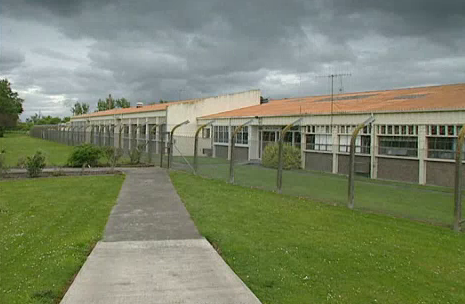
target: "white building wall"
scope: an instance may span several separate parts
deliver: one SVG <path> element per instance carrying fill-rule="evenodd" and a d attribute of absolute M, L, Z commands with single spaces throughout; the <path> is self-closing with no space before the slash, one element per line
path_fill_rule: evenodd
<path fill-rule="evenodd" d="M 170 131 L 176 125 L 188 120 L 190 123 L 180 127 L 175 131 L 174 138 L 177 147 L 173 150 L 174 155 L 178 155 L 181 153 L 184 155 L 193 155 L 194 136 L 197 129 L 204 121 L 197 123 L 197 119 L 203 116 L 260 104 L 260 90 L 253 90 L 245 92 L 206 98 L 184 103 L 175 103 L 168 106 L 167 111 L 167 131 Z M 200 149 L 207 148 L 208 141 L 199 141 Z"/>
<path fill-rule="evenodd" d="M 181 123 L 186 120 L 190 120 L 190 123 L 179 128 L 176 132 L 178 134 L 194 134 L 197 128 L 197 118 L 222 112 L 260 104 L 260 90 L 253 90 L 251 91 L 224 95 L 196 100 L 191 102 L 174 104 L 168 106 L 167 111 L 167 122 L 169 130 L 175 125 Z"/>

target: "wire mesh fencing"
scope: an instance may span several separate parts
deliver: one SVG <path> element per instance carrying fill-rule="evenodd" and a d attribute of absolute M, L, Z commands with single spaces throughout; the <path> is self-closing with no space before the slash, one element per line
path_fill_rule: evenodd
<path fill-rule="evenodd" d="M 54 128 L 34 128 L 31 132 L 32 136 L 71 145 L 77 145 L 90 141 L 89 135 L 97 146 L 113 146 L 124 150 L 123 162 L 130 163 L 135 150 L 140 153 L 140 163 L 183 171 L 203 177 L 230 182 L 233 173 L 233 183 L 241 186 L 269 191 L 276 191 L 278 178 L 277 161 L 277 138 L 272 136 L 262 137 L 258 140 L 243 137 L 236 139 L 232 163 L 230 158 L 232 149 L 230 138 L 224 137 L 212 137 L 211 134 L 199 132 L 196 141 L 195 130 L 172 135 L 164 128 L 148 133 L 127 128 L 118 133 L 118 130 L 94 130 L 91 136 L 89 130 L 74 128 Z M 432 154 L 427 148 L 390 146 L 385 144 L 367 147 L 361 141 L 355 149 L 355 209 L 401 217 L 443 225 L 450 225 L 453 221 L 454 191 L 452 187 L 454 175 L 454 160 L 450 159 L 437 161 L 428 157 L 423 163 L 427 183 L 442 186 L 425 186 L 418 183 L 420 166 L 418 155 L 450 155 L 446 153 Z M 347 206 L 348 194 L 349 150 L 346 142 L 335 146 L 327 143 L 307 144 L 302 145 L 301 140 L 294 135 L 284 139 L 284 169 L 282 175 L 282 193 L 288 195 L 339 206 Z"/>

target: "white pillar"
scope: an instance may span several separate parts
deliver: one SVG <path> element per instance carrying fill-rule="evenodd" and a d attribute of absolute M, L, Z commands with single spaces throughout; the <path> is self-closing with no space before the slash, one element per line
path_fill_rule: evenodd
<path fill-rule="evenodd" d="M 338 172 L 338 156 L 337 152 L 338 148 L 338 128 L 335 124 L 334 126 L 333 124 L 331 132 L 332 138 L 332 173 L 337 174 Z"/>
<path fill-rule="evenodd" d="M 426 163 L 425 159 L 427 158 L 427 146 L 426 131 L 426 127 L 425 125 L 422 125 L 418 126 L 418 148 L 419 170 L 419 184 L 423 185 L 426 184 Z"/>
<path fill-rule="evenodd" d="M 249 126 L 249 160 L 254 159 L 258 159 L 259 147 L 259 127 L 257 126 Z M 213 136 L 213 134 L 210 135 Z"/>
<path fill-rule="evenodd" d="M 231 140 L 232 132 L 234 132 L 233 128 L 231 126 L 231 119 L 229 119 L 229 123 L 228 128 L 229 132 L 228 133 L 228 160 L 232 159 L 231 158 L 231 154 L 232 148 L 231 150 L 232 145 Z"/>
<path fill-rule="evenodd" d="M 376 157 L 379 140 L 379 138 L 377 135 L 376 130 L 378 126 L 373 124 L 372 127 L 371 131 L 370 150 L 370 158 L 371 156 L 370 165 L 371 165 L 370 176 L 373 180 L 377 178 L 378 164 L 378 158 Z"/>
<path fill-rule="evenodd" d="M 145 137 L 146 143 L 147 143 L 145 147 L 146 153 L 150 152 L 149 151 L 149 145 L 151 144 L 149 140 L 150 140 L 150 134 L 151 130 L 149 124 L 149 119 L 147 118 L 145 118 Z"/>
<path fill-rule="evenodd" d="M 131 150 L 133 148 L 132 145 L 132 139 L 133 135 L 132 137 L 133 130 L 132 123 L 131 119 L 129 119 L 128 132 L 128 150 Z"/>
<path fill-rule="evenodd" d="M 304 169 L 305 169 L 305 154 L 304 150 L 306 149 L 306 126 L 302 126 L 301 129 L 301 148 L 301 168 Z"/>
<path fill-rule="evenodd" d="M 137 124 L 136 131 L 136 148 L 139 144 L 140 135 L 141 131 L 140 124 L 140 120 L 141 119 L 137 118 L 136 123 Z"/>

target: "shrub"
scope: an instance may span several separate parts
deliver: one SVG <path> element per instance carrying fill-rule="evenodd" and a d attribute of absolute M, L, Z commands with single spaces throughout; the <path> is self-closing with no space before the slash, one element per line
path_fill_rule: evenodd
<path fill-rule="evenodd" d="M 102 150 L 98 147 L 94 145 L 90 144 L 84 144 L 75 147 L 72 152 L 68 160 L 68 165 L 72 167 L 82 167 L 87 165 L 92 166 L 97 166 L 99 158 L 102 154 Z"/>
<path fill-rule="evenodd" d="M 120 148 L 116 148 L 112 146 L 105 146 L 103 149 L 103 153 L 109 164 L 113 169 L 116 165 L 118 161 L 122 156 L 123 154 L 123 150 Z"/>
<path fill-rule="evenodd" d="M 23 169 L 26 167 L 26 162 L 27 158 L 25 157 L 20 157 L 17 162 L 17 167 Z"/>
<path fill-rule="evenodd" d="M 39 176 L 46 164 L 45 163 L 45 157 L 41 151 L 37 151 L 32 157 L 28 156 L 26 159 L 26 163 L 25 163 L 28 173 L 29 177 L 33 178 Z"/>
<path fill-rule="evenodd" d="M 140 144 L 135 148 L 131 149 L 130 154 L 130 163 L 133 164 L 139 164 L 141 159 L 142 153 L 146 145 L 144 144 Z"/>
<path fill-rule="evenodd" d="M 283 169 L 299 169 L 301 166 L 301 152 L 299 148 L 292 146 L 288 144 L 283 144 Z M 278 167 L 278 158 L 279 146 L 278 142 L 273 144 L 270 144 L 265 147 L 262 159 L 262 163 L 265 167 L 276 168 Z"/>

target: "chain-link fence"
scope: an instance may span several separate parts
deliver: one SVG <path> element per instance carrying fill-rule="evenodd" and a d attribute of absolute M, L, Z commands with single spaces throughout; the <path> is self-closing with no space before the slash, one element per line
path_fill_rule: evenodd
<path fill-rule="evenodd" d="M 198 132 L 196 145 L 196 130 L 185 131 L 172 135 L 165 130 L 172 130 L 173 126 L 163 126 L 151 126 L 149 134 L 141 129 L 123 127 L 120 132 L 113 127 L 92 131 L 77 127 L 48 127 L 35 128 L 30 132 L 33 136 L 70 145 L 78 145 L 84 142 L 91 142 L 100 146 L 113 146 L 122 148 L 128 162 L 133 149 L 141 150 L 141 159 L 143 163 L 185 171 L 199 176 L 233 182 L 238 185 L 272 191 L 278 191 L 278 136 L 269 132 L 255 141 L 244 134 L 237 133 L 232 165 L 230 159 L 232 147 L 230 137 L 204 132 Z M 354 185 L 355 197 L 355 208 L 377 213 L 381 213 L 449 226 L 453 222 L 454 208 L 454 159 L 436 160 L 429 158 L 420 162 L 419 155 L 428 155 L 427 147 L 421 149 L 417 146 L 406 144 L 390 147 L 384 143 L 367 147 L 362 140 L 355 143 Z M 299 132 L 283 138 L 283 153 L 282 194 L 307 198 L 317 201 L 337 205 L 346 206 L 348 202 L 348 176 L 350 166 L 349 143 L 344 141 L 336 144 L 320 142 L 302 145 Z M 429 186 L 419 185 L 419 174 L 420 170 L 425 170 L 426 182 Z"/>

